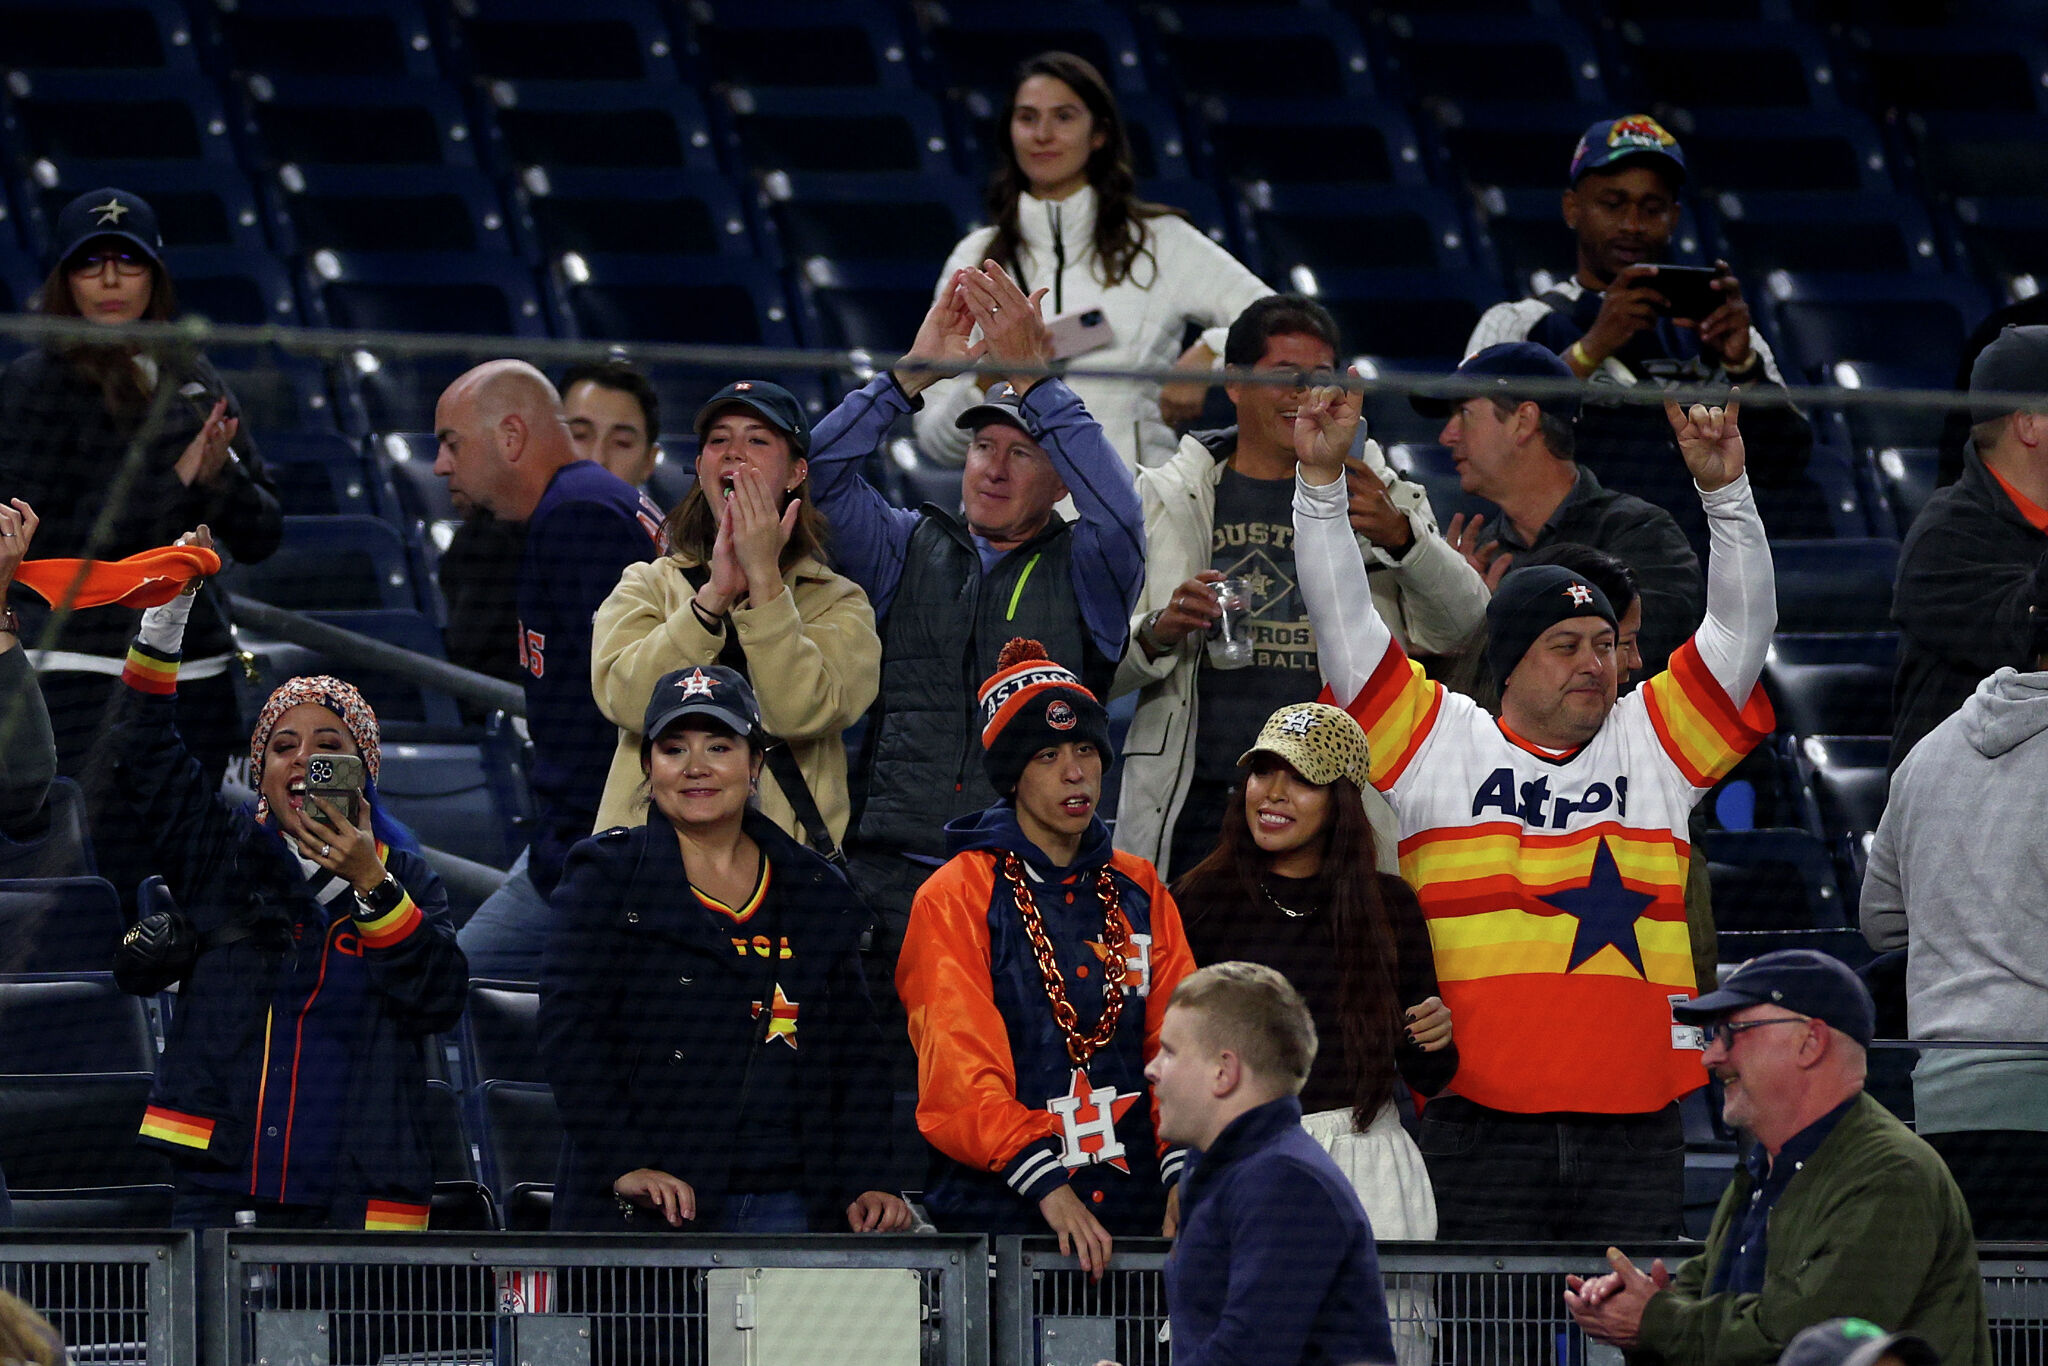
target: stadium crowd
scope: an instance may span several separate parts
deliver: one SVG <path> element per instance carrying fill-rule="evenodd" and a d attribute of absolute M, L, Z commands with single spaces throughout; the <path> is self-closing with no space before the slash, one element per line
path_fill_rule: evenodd
<path fill-rule="evenodd" d="M 1687 179 L 1678 139 L 1642 114 L 1588 128 L 1563 170 L 1576 267 L 1560 286 L 1485 314 L 1446 386 L 1414 400 L 1493 517 L 1439 523 L 1426 490 L 1395 468 L 1339 379 L 1340 326 L 1312 296 L 1275 292 L 1167 207 L 1138 199 L 1114 95 L 1085 60 L 1049 52 L 1018 73 L 987 226 L 958 243 L 905 355 L 814 421 L 784 385 L 739 375 L 693 415 L 695 483 L 668 509 L 648 494 L 663 419 L 651 385 L 618 360 L 550 378 L 517 357 L 476 366 L 439 396 L 435 471 L 469 516 L 441 564 L 451 657 L 524 688 L 537 821 L 506 882 L 459 926 L 435 868 L 379 798 L 379 720 L 346 678 L 295 677 L 270 696 L 246 741 L 251 803 L 220 791 L 237 724 L 218 557 L 258 562 L 278 545 L 276 487 L 230 390 L 203 358 L 176 370 L 132 346 L 65 346 L 27 355 L 0 375 L 0 670 L 10 722 L 0 750 L 0 823 L 32 829 L 54 773 L 78 779 L 102 869 L 125 888 L 159 874 L 183 911 L 141 916 L 120 950 L 123 988 L 177 999 L 140 1137 L 174 1162 L 177 1225 L 424 1229 L 433 1182 L 422 1117 L 422 1045 L 458 1021 L 471 977 L 538 983 L 539 1056 L 564 1128 L 552 1226 L 580 1230 L 1049 1232 L 1096 1273 L 1135 1235 L 1196 1239 L 1172 1281 L 1203 1301 L 1177 1360 L 1313 1359 L 1309 1345 L 1428 1363 L 1428 1292 L 1379 1278 L 1357 1228 L 1404 1240 L 1670 1242 L 1684 1231 L 1684 1098 L 1712 1084 L 1727 1124 L 1754 1136 L 1699 1256 L 1672 1275 L 1617 1259 L 1567 1296 L 1588 1334 L 1668 1363 L 1769 1362 L 1808 1326 L 1851 1314 L 1926 1338 L 1949 1363 L 1989 1363 L 1974 1237 L 2042 1234 L 2041 1064 L 2033 1055 L 1957 1050 L 1919 1077 L 1921 1138 L 1864 1092 L 1875 1007 L 1853 972 L 1810 949 L 1767 956 L 1717 983 L 1698 829 L 1711 794 L 1775 728 L 1759 679 L 1778 619 L 1771 550 L 1752 490 L 1797 478 L 1813 439 L 1784 382 L 1726 262 L 1690 306 L 1658 285 Z M 1861 906 L 1873 945 L 1912 948 L 1906 991 L 1915 1038 L 2042 1038 L 2033 844 L 1966 812 L 2038 810 L 2048 538 L 2048 417 L 1985 406 L 1960 476 L 1914 524 L 1900 569 L 1899 773 Z M 100 322 L 176 316 L 151 204 L 104 188 L 66 208 L 39 307 Z M 1221 1208 L 1306 1184 L 1344 1197 L 1302 1227 L 1346 1250 L 1310 1276 L 1283 1239 L 1227 1237 Z M 931 458 L 963 469 L 960 506 L 896 507 L 863 471 L 905 423 Z M 2018 327 L 1983 349 L 1972 389 L 2048 391 L 2048 328 Z M 1622 386 L 1735 385 L 1726 406 L 1620 403 Z M 1268 380 L 1227 384 L 1232 426 L 1189 431 L 1216 363 Z M 1185 370 L 1174 385 L 1042 375 L 1064 361 Z M 140 435 L 139 474 L 107 490 Z M 59 648 L 28 656 L 56 610 Z"/>

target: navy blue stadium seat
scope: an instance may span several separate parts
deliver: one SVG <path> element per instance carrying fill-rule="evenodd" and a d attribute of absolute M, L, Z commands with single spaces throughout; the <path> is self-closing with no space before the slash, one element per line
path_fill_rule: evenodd
<path fill-rule="evenodd" d="M 882 87 L 774 89 L 741 86 L 726 91 L 727 116 L 734 130 L 734 153 L 739 163 L 756 171 L 861 172 L 912 172 L 945 177 L 956 173 L 943 117 L 933 98 L 919 91 Z"/>
<path fill-rule="evenodd" d="M 49 228 L 64 205 L 80 194 L 112 184 L 144 197 L 155 210 L 166 243 L 185 248 L 225 248 L 262 253 L 271 249 L 265 218 L 247 177 L 235 166 L 219 163 L 167 163 L 150 160 L 92 160 L 69 158 L 40 160 L 31 170 L 27 190 L 31 211 L 26 217 L 27 241 L 41 251 L 50 247 Z"/>
<path fill-rule="evenodd" d="M 772 268 L 758 261 L 718 258 L 629 258 L 601 256 L 558 262 L 557 279 L 578 335 L 591 339 L 794 347 L 797 337 L 780 279 Z"/>
<path fill-rule="evenodd" d="M 1837 884 L 1834 862 L 1826 843 L 1810 833 L 1796 828 L 1709 832 L 1704 842 L 1712 889 L 1712 906 L 1717 932 L 1731 932 L 1843 928 L 1845 924 L 1844 899 Z"/>
<path fill-rule="evenodd" d="M 165 264 L 172 276 L 182 314 L 202 316 L 215 322 L 234 325 L 299 324 L 301 303 L 284 268 L 273 254 L 263 251 L 170 245 L 164 253 Z"/>
<path fill-rule="evenodd" d="M 1434 102 L 1428 107 L 1434 116 L 1427 125 L 1433 159 L 1440 163 L 1445 180 L 1482 190 L 1492 187 L 1547 191 L 1555 210 L 1558 192 L 1565 186 L 1570 162 L 1578 138 L 1596 120 L 1615 117 L 1613 107 L 1605 103 L 1586 105 L 1571 103 L 1524 104 L 1480 95 L 1456 102 Z"/>
<path fill-rule="evenodd" d="M 1778 611 L 1778 630 L 1790 633 L 1886 632 L 1893 629 L 1889 614 L 1900 546 L 1893 539 L 1782 540 L 1772 544 Z"/>
<path fill-rule="evenodd" d="M 22 877 L 16 874 L 0 882 L 0 974 L 110 972 L 115 950 L 127 926 L 118 892 L 106 881 L 92 876 Z M 117 1068 L 56 1070 L 124 1070 Z"/>
<path fill-rule="evenodd" d="M 1598 56 L 1588 34 L 1570 19 L 1503 15 L 1471 15 L 1434 12 L 1403 17 L 1386 49 L 1388 74 L 1410 98 L 1591 104 L 1609 103 Z"/>
<path fill-rule="evenodd" d="M 405 522 L 413 529 L 426 535 L 436 551 L 446 549 L 449 537 L 462 518 L 453 505 L 446 480 L 432 472 L 437 453 L 437 441 L 433 433 L 389 432 L 370 437 L 373 456 L 394 487 Z"/>
<path fill-rule="evenodd" d="M 473 166 L 476 162 L 476 136 L 457 92 L 439 80 L 390 78 L 368 81 L 346 76 L 266 74 L 247 77 L 242 83 L 245 134 L 255 154 L 268 167 L 317 164 Z"/>
<path fill-rule="evenodd" d="M 244 627 L 245 646 L 255 657 L 265 686 L 273 687 L 297 675 L 324 674 L 343 676 L 359 688 L 376 713 L 387 746 L 395 740 L 446 740 L 462 729 L 462 716 L 454 700 L 445 694 L 351 658 L 340 658 L 295 644 L 268 640 Z M 385 608 L 349 611 L 322 610 L 311 614 L 324 623 L 372 637 L 430 659 L 445 660 L 441 630 L 429 616 L 416 610 Z"/>
<path fill-rule="evenodd" d="M 1759 512 L 1771 537 L 1797 539 L 1862 538 L 1891 535 L 1889 517 L 1878 518 L 1875 525 L 1854 463 L 1848 452 L 1834 447 L 1814 446 L 1804 475 L 1788 485 L 1754 488 Z"/>
<path fill-rule="evenodd" d="M 378 787 L 381 800 L 424 844 L 496 869 L 508 868 L 524 841 L 515 839 L 508 814 L 496 802 L 485 760 L 478 744 L 404 741 L 384 746 Z"/>
<path fill-rule="evenodd" d="M 891 5 L 850 0 L 706 0 L 690 8 L 693 18 L 688 39 L 692 58 L 707 80 L 754 88 L 864 86 L 907 91 L 912 83 L 910 44 Z"/>
<path fill-rule="evenodd" d="M 1860 191 L 1883 194 L 1895 189 L 1879 134 L 1866 117 L 1852 110 L 1708 109 L 1689 114 L 1681 126 L 1670 130 L 1681 139 L 1695 193 L 1730 191 Z"/>
<path fill-rule="evenodd" d="M 507 338 L 548 336 L 547 315 L 531 272 L 519 261 L 499 253 L 349 253 L 322 250 L 309 260 L 307 300 L 316 322 L 344 330 L 479 333 Z M 377 418 L 378 426 L 417 424 L 417 418 L 391 425 Z"/>
<path fill-rule="evenodd" d="M 490 179 L 473 167 L 420 166 L 292 165 L 281 168 L 270 187 L 288 252 L 300 255 L 324 249 L 346 252 L 431 251 L 512 253 L 518 244 L 499 196 Z"/>
<path fill-rule="evenodd" d="M 12 837 L 0 834 L 0 879 L 83 878 L 98 872 L 91 840 L 86 829 L 82 796 L 78 785 L 70 778 L 53 779 L 44 807 L 33 828 L 16 829 Z"/>
<path fill-rule="evenodd" d="M 655 87 L 678 83 L 678 45 L 665 18 L 652 0 L 581 0 L 569 7 L 550 0 L 479 0 L 458 9 L 455 24 L 471 75 L 483 79 L 631 82 Z"/>
<path fill-rule="evenodd" d="M 1727 257 L 1746 278 L 1774 271 L 1862 271 L 1907 274 L 1941 274 L 1946 266 L 1926 210 L 1917 199 L 1893 193 L 1770 191 L 1728 191 L 1714 197 L 1717 254 Z"/>
<path fill-rule="evenodd" d="M 6 98 L 5 132 L 14 155 L 26 159 L 138 160 L 235 163 L 227 114 L 211 84 L 190 76 L 125 74 L 116 82 L 99 72 L 16 73 L 10 80 Z"/>
<path fill-rule="evenodd" d="M 420 1119 L 433 1164 L 434 1184 L 428 1226 L 431 1231 L 489 1231 L 498 1227 L 496 1208 L 483 1182 L 462 1123 L 460 1100 L 445 1080 L 429 1078 Z"/>
<path fill-rule="evenodd" d="M 237 0 L 231 5 L 211 5 L 208 42 L 213 64 L 224 72 L 239 74 L 334 75 L 361 78 L 437 78 L 442 74 L 428 19 L 419 0 Z"/>
<path fill-rule="evenodd" d="M 0 31 L 5 31 L 4 64 L 11 71 L 89 71 L 105 77 L 150 71 L 189 77 L 198 75 L 191 20 L 177 0 L 5 0 L 0 5 Z"/>
<path fill-rule="evenodd" d="M 1285 281 L 1295 267 L 1305 265 L 1315 272 L 1352 267 L 1416 269 L 1471 269 L 1475 256 L 1471 235 L 1450 198 L 1442 191 L 1424 187 L 1309 185 L 1273 185 L 1262 182 L 1245 187 L 1240 197 L 1247 239 L 1260 243 L 1261 254 L 1254 267 L 1269 281 Z"/>
<path fill-rule="evenodd" d="M 1914 447 L 1935 446 L 1942 440 L 1948 414 L 1945 408 L 1929 406 L 1905 406 L 1887 403 L 1842 405 L 1842 416 L 1850 444 L 1861 449 L 1895 446 Z M 1954 377 L 1941 378 L 1931 358 L 1911 356 L 1895 360 L 1839 359 L 1826 369 L 1825 378 L 1840 386 L 1859 390 L 1950 389 Z M 1942 327 L 1947 320 L 1936 316 L 1933 326 Z"/>
<path fill-rule="evenodd" d="M 1812 796 L 1808 823 L 1816 832 L 1848 848 L 1876 829 L 1888 798 L 1890 735 L 1871 736 L 1809 736 L 1787 743 Z"/>
<path fill-rule="evenodd" d="M 648 483 L 649 496 L 665 512 L 672 511 L 695 484 L 694 454 L 695 443 L 672 443 L 664 440 L 665 450 L 651 473 Z"/>
<path fill-rule="evenodd" d="M 1952 206 L 1954 240 L 1953 255 L 1975 269 L 2002 297 L 2018 299 L 2027 288 L 2048 280 L 2048 197 L 1974 196 L 1957 199 Z"/>
<path fill-rule="evenodd" d="M 883 354 L 905 351 L 931 305 L 934 273 L 928 262 L 838 262 L 814 257 L 797 272 L 799 292 L 807 307 L 807 322 L 815 320 L 815 343 L 832 348 L 861 348 Z"/>
<path fill-rule="evenodd" d="M 394 353 L 377 354 L 365 351 L 355 353 L 340 371 L 359 389 L 370 429 L 382 433 L 414 431 L 432 425 L 437 400 L 448 385 L 475 362 L 471 358 L 455 356 L 400 356 Z M 423 453 L 429 472 L 433 461 L 434 445 L 430 437 Z"/>
<path fill-rule="evenodd" d="M 1882 448 L 1871 453 L 1870 473 L 1875 485 L 1896 524 L 1896 533 L 1902 538 L 1936 489 L 1941 453 L 1935 448 Z"/>
<path fill-rule="evenodd" d="M 168 1183 L 169 1171 L 165 1168 L 166 1183 L 129 1186 L 90 1186 L 49 1190 L 9 1189 L 15 1230 L 122 1229 L 169 1227 L 175 1205 L 175 1187 Z M 53 1308 L 47 1316 L 55 1323 L 63 1323 L 66 1316 Z"/>
<path fill-rule="evenodd" d="M 1826 380 L 1838 360 L 1865 361 L 1894 367 L 1894 374 L 1919 376 L 1924 387 L 1947 388 L 1955 376 L 1963 343 L 1969 331 L 1989 309 L 1980 288 L 1960 277 L 1845 274 L 1796 274 L 1782 271 L 1771 276 L 1763 293 L 1781 345 L 1781 367 L 1811 379 Z"/>
<path fill-rule="evenodd" d="M 49 1075 L 154 1071 L 157 1050 L 144 1000 L 120 991 L 107 968 L 112 956 L 110 949 L 98 970 L 62 975 L 0 976 L 0 1075 L 34 1073 Z"/>
<path fill-rule="evenodd" d="M 1868 79 L 1870 101 L 1880 111 L 1963 111 L 1988 114 L 2032 115 L 2048 111 L 2048 45 L 2044 45 L 2039 28 L 2006 29 L 1990 24 L 1966 24 L 1940 28 L 1919 25 L 1868 32 L 1859 44 L 1858 61 Z"/>
<path fill-rule="evenodd" d="M 474 1081 L 546 1082 L 539 1056 L 539 991 L 536 983 L 505 980 L 472 979 L 463 1024 L 463 1044 Z"/>
<path fill-rule="evenodd" d="M 473 1093 L 486 1181 L 497 1203 L 505 1229 L 538 1233 L 548 1229 L 563 1130 L 551 1090 L 544 1085 L 488 1080 Z"/>
<path fill-rule="evenodd" d="M 1669 107 L 1690 110 L 1730 106 L 1832 108 L 1838 104 L 1840 82 L 1828 53 L 1814 30 L 1802 24 L 1746 22 L 1718 12 L 1714 19 L 1660 18 L 1620 25 L 1617 30 L 1623 69 L 1611 83 L 1634 108 Z M 1715 53 L 1730 65 L 1700 60 L 1703 52 Z M 1730 67 L 1742 71 L 1741 80 L 1725 79 Z"/>
<path fill-rule="evenodd" d="M 1920 175 L 1933 193 L 1955 196 L 2039 196 L 2048 180 L 2048 116 L 1967 112 L 1959 113 L 1915 113 L 1903 121 Z"/>
<path fill-rule="evenodd" d="M 358 445 L 337 434 L 286 432 L 264 433 L 261 438 L 261 454 L 277 485 L 280 505 L 287 515 L 377 515 L 370 474 Z"/>
<path fill-rule="evenodd" d="M 1468 271 L 1332 270 L 1314 272 L 1314 281 L 1296 280 L 1296 288 L 1308 284 L 1339 322 L 1347 351 L 1399 360 L 1411 358 L 1452 359 L 1462 356 L 1465 344 L 1482 311 L 1500 299 L 1497 285 Z"/>
<path fill-rule="evenodd" d="M 1099 0 L 1041 0 L 1027 8 L 1000 8 L 963 5 L 930 8 L 920 15 L 938 83 L 946 88 L 974 90 L 999 104 L 1007 99 L 1015 71 L 1022 61 L 1043 51 L 1069 51 L 1091 62 L 1116 91 L 1120 101 L 1146 89 L 1145 50 L 1122 7 Z"/>
<path fill-rule="evenodd" d="M 952 248 L 980 215 L 980 197 L 974 183 L 966 178 L 939 178 L 905 174 L 841 175 L 826 173 L 773 173 L 761 178 L 760 197 L 766 218 L 784 256 L 794 263 L 818 257 L 839 261 L 892 261 L 921 263 L 927 272 L 927 293 Z"/>
<path fill-rule="evenodd" d="M 673 170 L 715 171 L 718 167 L 717 140 L 703 100 L 689 88 L 554 80 L 491 81 L 488 92 L 494 127 L 492 154 L 511 170 L 542 166 L 551 172 L 564 169 L 652 171 Z"/>
<path fill-rule="evenodd" d="M 1197 125 L 1216 173 L 1226 180 L 1301 183 L 1420 185 L 1428 180 L 1416 132 L 1406 113 L 1397 105 L 1376 100 L 1306 100 L 1278 96 L 1212 97 L 1201 102 L 1196 111 Z M 1330 148 L 1343 148 L 1342 155 L 1332 156 Z"/>
<path fill-rule="evenodd" d="M 1173 180 L 1169 181 L 1141 181 L 1138 187 L 1139 197 L 1181 211 L 1196 228 L 1241 259 L 1252 254 L 1247 248 L 1235 213 L 1226 207 L 1214 184 L 1206 180 Z"/>
<path fill-rule="evenodd" d="M 341 414 L 328 390 L 326 372 L 316 359 L 270 351 L 249 352 L 210 350 L 209 358 L 241 405 L 245 425 L 264 450 L 271 432 L 323 433 L 341 430 Z"/>
<path fill-rule="evenodd" d="M 330 611 L 376 609 L 419 609 L 411 566 L 401 534 L 388 522 L 370 516 L 285 517 L 281 549 L 260 564 L 235 566 L 223 576 L 234 590 L 293 611 Z"/>
<path fill-rule="evenodd" d="M 1898 637 L 1889 632 L 1802 634 L 1780 633 L 1774 637 L 1761 678 L 1777 713 L 1779 733 L 1798 735 L 1891 735 L 1891 688 L 1896 669 Z"/>
<path fill-rule="evenodd" d="M 30 1074 L 0 1076 L 0 1169 L 6 1172 L 10 1194 L 17 1204 L 69 1197 L 84 1202 L 91 1191 L 111 1200 L 117 1188 L 125 1198 L 117 1202 L 125 1212 L 144 1187 L 153 1187 L 160 1198 L 170 1191 L 171 1169 L 163 1155 L 135 1141 L 154 1079 L 151 1070 L 96 1075 Z"/>
<path fill-rule="evenodd" d="M 1721 964 L 1739 964 L 1766 953 L 1789 949 L 1810 949 L 1825 953 L 1855 968 L 1869 962 L 1875 956 L 1858 928 L 1818 928 L 1807 929 L 1723 931 L 1717 937 L 1717 958 Z"/>
<path fill-rule="evenodd" d="M 583 256 L 614 254 L 753 257 L 759 254 L 740 195 L 726 175 L 708 171 L 664 169 L 624 170 L 530 167 L 520 175 L 515 194 L 546 259 L 557 259 L 571 251 Z"/>
<path fill-rule="evenodd" d="M 13 246 L 6 224 L 0 224 L 0 310 L 9 313 L 28 313 L 44 276 L 39 261 Z M 28 343 L 21 339 L 0 337 L 0 366 L 29 348 Z"/>
<path fill-rule="evenodd" d="M 1260 95 L 1275 87 L 1275 72 L 1285 72 L 1285 87 L 1298 97 L 1316 99 L 1368 97 L 1376 92 L 1364 42 L 1349 18 L 1332 12 L 1278 4 L 1182 4 L 1154 11 L 1160 66 L 1189 98 Z"/>

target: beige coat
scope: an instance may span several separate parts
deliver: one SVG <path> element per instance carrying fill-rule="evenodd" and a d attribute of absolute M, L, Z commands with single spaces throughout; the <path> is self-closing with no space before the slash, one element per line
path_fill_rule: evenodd
<path fill-rule="evenodd" d="M 731 613 L 731 626 L 745 651 L 765 730 L 789 743 L 816 804 L 835 838 L 842 839 L 851 813 L 843 731 L 865 713 L 878 693 L 881 649 L 872 609 L 862 588 L 814 559 L 804 557 L 783 576 L 787 590 L 766 604 L 740 606 Z M 629 567 L 593 619 L 592 686 L 599 709 L 621 729 L 595 829 L 645 823 L 639 731 L 654 684 L 671 669 L 716 664 L 726 633 L 707 631 L 689 604 L 695 591 L 681 571 L 695 560 L 679 555 Z M 763 769 L 759 805 L 763 813 L 799 840 L 806 838 L 771 773 Z"/>

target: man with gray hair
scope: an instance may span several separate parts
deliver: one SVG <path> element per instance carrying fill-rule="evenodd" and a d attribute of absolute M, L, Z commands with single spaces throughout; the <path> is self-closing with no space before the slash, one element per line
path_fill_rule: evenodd
<path fill-rule="evenodd" d="M 1176 986 L 1147 1075 L 1157 1101 L 1161 1139 L 1200 1150 L 1182 1174 L 1177 1245 L 1165 1271 L 1175 1366 L 1209 1366 L 1213 1363 L 1392 1363 L 1395 1355 L 1371 1227 L 1351 1182 L 1303 1127 L 1299 1095 L 1317 1052 L 1316 1032 L 1306 1004 L 1286 978 L 1269 966 L 1227 961 L 1189 974 Z"/>
<path fill-rule="evenodd" d="M 521 360 L 495 360 L 476 367 L 455 380 L 436 403 L 437 474 L 449 480 L 450 491 L 506 522 L 526 523 L 527 535 L 517 583 L 518 652 L 534 754 L 530 783 L 538 812 L 534 836 L 507 879 L 463 927 L 458 938 L 476 976 L 533 980 L 553 917 L 548 901 L 570 846 L 591 834 L 618 733 L 598 709 L 591 690 L 591 619 L 629 564 L 651 561 L 665 548 L 661 513 L 642 494 L 595 462 L 577 457 L 556 390 L 541 372 Z"/>

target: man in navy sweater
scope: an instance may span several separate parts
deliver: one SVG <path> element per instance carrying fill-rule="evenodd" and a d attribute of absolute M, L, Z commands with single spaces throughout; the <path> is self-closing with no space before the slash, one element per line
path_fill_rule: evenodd
<path fill-rule="evenodd" d="M 1227 961 L 1182 978 L 1164 1020 L 1158 1050 L 1145 1072 L 1157 1098 L 1161 1138 L 1200 1150 L 1181 1176 L 1179 1236 L 1165 1272 L 1175 1366 L 1393 1363 L 1395 1355 L 1372 1231 L 1352 1184 L 1304 1128 L 1298 1095 L 1317 1052 L 1316 1032 L 1303 1000 L 1284 976 L 1264 965 Z"/>
<path fill-rule="evenodd" d="M 459 939 L 476 976 L 533 980 L 553 917 L 548 901 L 570 847 L 591 834 L 618 733 L 598 709 L 591 690 L 591 620 L 628 565 L 653 560 L 665 547 L 661 513 L 640 492 L 595 462 L 577 457 L 555 387 L 531 364 L 497 359 L 459 377 L 442 395 L 436 407 L 437 474 L 449 480 L 450 490 L 503 521 L 526 524 L 526 541 L 516 586 L 518 653 L 534 755 L 530 782 L 538 814 L 533 839 L 505 882 L 462 928 Z"/>

